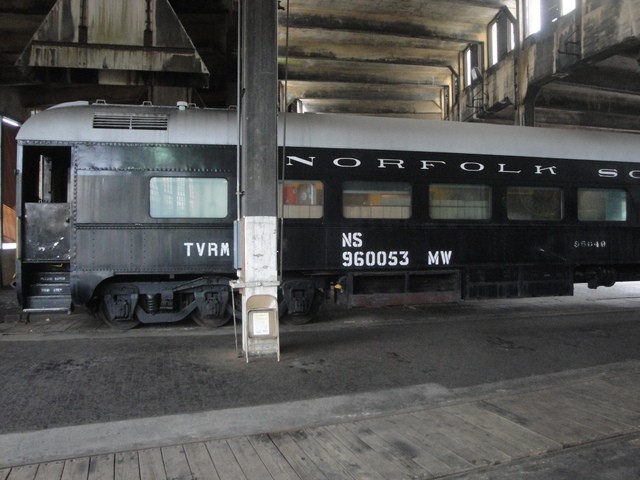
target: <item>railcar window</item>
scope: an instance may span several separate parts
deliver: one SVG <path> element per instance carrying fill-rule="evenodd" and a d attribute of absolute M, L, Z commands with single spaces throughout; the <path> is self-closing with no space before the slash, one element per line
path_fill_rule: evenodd
<path fill-rule="evenodd" d="M 613 189 L 578 189 L 578 219 L 581 221 L 627 221 L 627 198 L 625 190 Z"/>
<path fill-rule="evenodd" d="M 475 220 L 485 220 L 491 218 L 491 201 L 492 191 L 489 186 L 479 185 L 437 184 L 433 184 L 429 186 L 429 214 L 432 219 L 443 219 L 460 220 L 464 219 Z"/>
<path fill-rule="evenodd" d="M 528 221 L 559 221 L 563 219 L 563 194 L 562 190 L 558 188 L 540 187 L 507 187 L 507 216 L 509 220 Z"/>
<path fill-rule="evenodd" d="M 323 214 L 324 196 L 324 186 L 322 182 L 318 181 L 308 181 L 286 180 L 283 182 L 279 182 L 278 209 L 279 216 L 286 218 L 322 218 Z"/>
<path fill-rule="evenodd" d="M 152 218 L 225 218 L 228 214 L 228 183 L 226 179 L 216 178 L 170 177 L 151 177 L 150 182 L 150 213 Z"/>
<path fill-rule="evenodd" d="M 345 218 L 408 219 L 411 215 L 411 185 L 403 182 L 384 182 L 350 181 L 343 184 L 343 214 Z"/>

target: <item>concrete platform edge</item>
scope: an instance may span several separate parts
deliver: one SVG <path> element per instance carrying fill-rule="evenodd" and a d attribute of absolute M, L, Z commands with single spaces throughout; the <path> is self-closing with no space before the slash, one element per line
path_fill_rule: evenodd
<path fill-rule="evenodd" d="M 4 468 L 63 459 L 217 439 L 294 430 L 351 421 L 458 402 L 467 402 L 490 396 L 508 395 L 518 392 L 551 387 L 569 382 L 580 382 L 603 376 L 611 376 L 640 371 L 640 361 L 631 361 L 603 366 L 512 380 L 451 390 L 437 384 L 425 384 L 373 392 L 288 402 L 278 404 L 210 411 L 55 428 L 46 430 L 0 435 L 0 468 Z"/>
<path fill-rule="evenodd" d="M 205 439 L 221 439 L 269 432 L 294 430 L 313 426 L 344 422 L 377 415 L 397 409 L 420 405 L 449 397 L 451 392 L 438 384 L 425 384 L 396 389 L 275 404 L 137 419 L 55 428 L 46 430 L 0 435 L 0 468 L 106 453 L 193 442 Z"/>

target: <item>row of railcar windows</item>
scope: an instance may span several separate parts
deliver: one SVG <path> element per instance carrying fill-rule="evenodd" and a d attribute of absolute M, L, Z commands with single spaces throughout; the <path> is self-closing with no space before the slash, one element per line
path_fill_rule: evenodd
<path fill-rule="evenodd" d="M 153 218 L 225 218 L 228 214 L 228 181 L 220 178 L 168 177 L 155 177 L 150 179 L 150 213 Z M 412 186 L 407 182 L 394 182 L 345 181 L 342 189 L 343 217 L 355 219 L 408 219 L 411 215 Z M 428 186 L 429 218 L 436 220 L 488 220 L 492 218 L 492 187 L 484 185 L 445 184 L 432 184 Z M 564 217 L 564 192 L 561 188 L 512 186 L 507 188 L 506 197 L 507 219 L 517 221 L 561 221 Z M 279 215 L 285 218 L 311 219 L 324 217 L 324 184 L 320 181 L 287 180 L 279 183 Z M 621 189 L 579 188 L 577 193 L 578 221 L 610 221 L 623 222 L 627 220 L 627 192 Z"/>
<path fill-rule="evenodd" d="M 382 182 L 348 181 L 343 183 L 343 217 L 348 218 L 393 219 L 408 219 L 411 215 L 411 184 L 402 182 Z M 484 185 L 444 184 L 430 184 L 429 189 L 429 217 L 435 220 L 489 220 L 492 216 L 492 187 Z M 512 186 L 507 188 L 506 201 L 507 219 L 517 221 L 561 221 L 564 217 L 564 192 L 561 188 Z M 578 221 L 614 221 L 623 222 L 627 220 L 627 192 L 620 189 L 579 188 L 577 196 L 578 210 Z M 324 187 L 321 181 L 306 181 L 286 180 L 281 187 L 281 202 L 279 214 L 287 218 L 321 218 L 323 214 Z"/>

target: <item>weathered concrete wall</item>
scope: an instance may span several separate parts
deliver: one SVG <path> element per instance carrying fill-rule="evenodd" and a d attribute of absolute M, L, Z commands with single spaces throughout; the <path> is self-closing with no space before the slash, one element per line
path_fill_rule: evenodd
<path fill-rule="evenodd" d="M 636 0 L 583 0 L 583 18 L 582 53 L 585 58 L 596 55 L 607 49 L 624 42 L 636 40 L 640 32 L 640 1 Z"/>
<path fill-rule="evenodd" d="M 509 99 L 514 100 L 514 55 L 510 54 L 497 66 L 487 75 L 486 82 L 486 91 L 489 101 L 489 105 Z"/>
<path fill-rule="evenodd" d="M 518 82 L 519 86 L 519 103 L 529 110 L 534 109 L 534 100 L 540 88 L 552 81 L 575 73 L 577 69 L 589 68 L 594 72 L 592 65 L 596 62 L 632 45 L 640 45 L 640 0 L 581 0 L 574 12 L 558 19 L 551 28 L 525 39 L 523 48 L 520 54 Z M 531 124 L 531 112 L 520 111 L 521 123 Z"/>
<path fill-rule="evenodd" d="M 483 85 L 478 85 L 470 92 L 468 88 L 461 93 L 460 120 L 468 120 L 476 113 L 482 114 L 482 110 L 496 110 L 503 106 L 506 101 L 510 101 L 518 107 L 516 123 L 533 125 L 533 111 L 538 94 L 545 85 L 586 69 L 595 74 L 594 64 L 631 45 L 640 45 L 640 0 L 582 0 L 573 12 L 560 18 L 547 28 L 525 39 L 517 56 L 514 51 L 497 65 L 486 71 Z M 612 104 L 589 106 L 589 111 L 598 111 L 609 108 L 618 109 Z M 483 109 L 478 109 L 480 98 Z M 476 109 L 469 108 L 474 102 Z M 565 92 L 569 97 L 572 92 Z M 586 106 L 581 104 L 577 108 Z"/>
<path fill-rule="evenodd" d="M 460 111 L 460 121 L 467 121 L 476 116 L 483 116 L 499 111 L 507 105 L 511 105 L 515 104 L 516 97 L 515 76 L 515 52 L 510 52 L 501 62 L 487 70 L 484 76 L 483 83 L 479 82 L 471 89 L 464 89 L 461 94 Z"/>
<path fill-rule="evenodd" d="M 147 2 L 115 0 L 99 2 L 87 2 L 83 13 L 83 2 L 76 0 L 59 0 L 54 6 L 33 40 L 49 42 L 53 41 L 79 43 L 79 26 L 83 25 L 87 27 L 87 43 L 105 45 L 142 46 L 145 42 L 145 29 L 152 29 L 154 34 L 150 46 L 181 48 L 193 48 L 190 40 L 177 21 L 172 9 L 165 1 L 153 0 L 149 5 L 150 11 L 147 15 Z"/>
<path fill-rule="evenodd" d="M 102 72 L 98 77 L 99 82 L 105 84 L 140 84 L 136 72 L 153 72 L 167 75 L 155 75 L 153 83 L 166 85 L 176 83 L 170 74 L 178 74 L 182 82 L 193 82 L 188 86 L 207 87 L 209 73 L 167 0 L 157 0 L 130 2 L 123 0 L 111 0 L 107 2 L 86 2 L 78 0 L 58 0 L 32 39 L 19 61 L 25 67 L 65 68 L 70 69 L 88 69 Z M 114 75 L 102 73 L 107 71 L 119 73 Z"/>

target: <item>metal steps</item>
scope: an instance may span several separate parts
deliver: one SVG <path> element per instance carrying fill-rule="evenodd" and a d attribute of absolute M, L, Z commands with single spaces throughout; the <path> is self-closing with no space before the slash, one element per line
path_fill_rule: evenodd
<path fill-rule="evenodd" d="M 27 313 L 50 312 L 66 312 L 71 310 L 72 304 L 70 286 L 70 276 L 69 272 L 37 272 L 33 274 L 32 283 L 29 287 L 23 312 Z"/>

